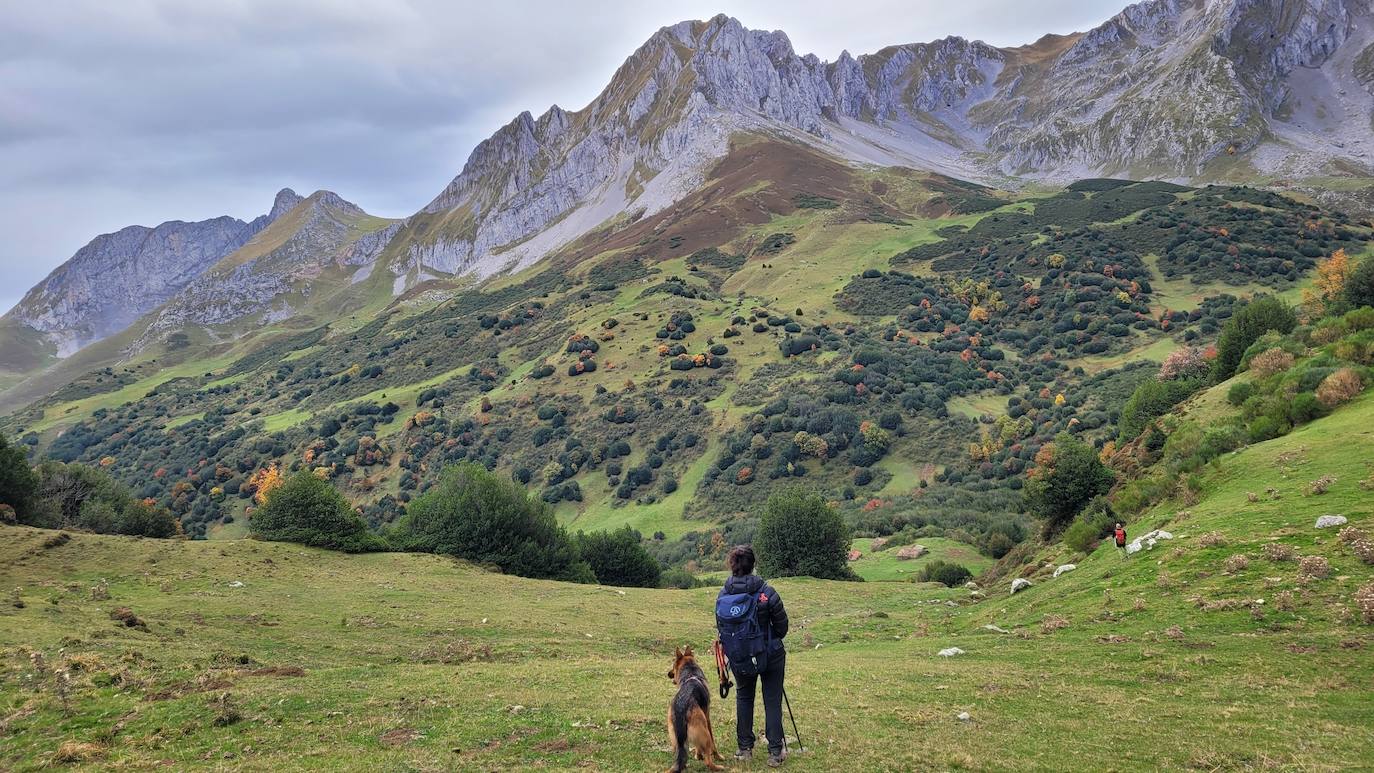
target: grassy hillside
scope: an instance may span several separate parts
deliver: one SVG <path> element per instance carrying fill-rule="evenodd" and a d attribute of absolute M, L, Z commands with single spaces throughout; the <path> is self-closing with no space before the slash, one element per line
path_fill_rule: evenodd
<path fill-rule="evenodd" d="M 10 318 L 0 319 L 0 394 L 21 381 L 26 375 L 52 362 L 56 354 L 56 348 L 37 331 Z"/>
<path fill-rule="evenodd" d="M 911 581 L 926 564 L 936 560 L 960 564 L 977 574 L 994 564 L 992 559 L 980 554 L 971 545 L 940 537 L 916 539 L 916 543 L 926 547 L 928 552 L 916 559 L 904 560 L 896 557 L 900 546 L 885 546 L 876 552 L 872 548 L 873 538 L 860 538 L 853 541 L 853 549 L 863 553 L 861 557 L 850 564 L 854 571 L 867 581 Z"/>
<path fill-rule="evenodd" d="M 23 385 L 47 397 L 0 421 L 0 429 L 40 457 L 99 466 L 143 497 L 172 510 L 190 537 L 241 539 L 263 471 L 309 469 L 331 481 L 375 528 L 395 522 L 451 463 L 477 462 L 528 487 L 573 532 L 635 527 L 663 565 L 701 574 L 722 570 L 722 545 L 750 541 L 765 500 L 784 487 L 802 485 L 832 501 L 856 535 L 928 542 L 933 555 L 981 571 L 1034 529 L 1022 511 L 1020 486 L 1043 446 L 1066 430 L 1098 445 L 1116 437 L 1123 404 L 1173 350 L 1211 342 L 1245 297 L 1264 290 L 1295 296 L 1323 254 L 1369 254 L 1374 230 L 1340 213 L 1263 191 L 1100 179 L 1015 194 L 904 169 L 856 169 L 786 142 L 739 137 L 732 151 L 682 205 L 644 218 L 618 220 L 532 267 L 472 287 L 451 277 L 426 281 L 396 299 L 385 261 L 357 282 L 356 269 L 325 262 L 299 315 L 258 329 L 189 330 L 182 345 L 147 350 L 135 360 L 110 364 L 127 341 L 111 338 Z M 906 580 L 923 565 L 867 550 L 855 568 L 870 579 Z M 293 219 L 252 245 L 286 268 L 298 251 L 280 246 L 300 233 Z M 342 245 L 385 222 L 348 217 L 338 235 Z"/>
<path fill-rule="evenodd" d="M 671 690 L 663 675 L 674 645 L 710 643 L 710 590 L 664 591 L 565 585 L 495 575 L 429 555 L 348 556 L 256 541 L 169 542 L 77 534 L 61 545 L 53 532 L 9 527 L 0 540 L 0 588 L 17 589 L 0 611 L 0 767 L 28 770 L 51 765 L 244 769 L 642 769 L 667 764 L 663 712 Z M 808 751 L 788 762 L 792 770 L 1104 770 L 1363 769 L 1374 765 L 1367 729 L 1373 724 L 1374 638 L 1351 599 L 1374 575 L 1333 532 L 1313 529 L 1317 515 L 1341 512 L 1355 527 L 1374 534 L 1369 485 L 1374 452 L 1374 397 L 1367 396 L 1284 437 L 1226 456 L 1205 475 L 1203 498 L 1186 508 L 1167 502 L 1130 527 L 1135 535 L 1162 525 L 1175 537 L 1127 560 L 1107 546 L 1085 557 L 1056 548 L 1029 561 L 1030 590 L 1008 596 L 1009 575 L 982 589 L 990 598 L 971 604 L 968 591 L 905 583 L 837 583 L 797 579 L 776 581 L 793 618 L 788 689 Z M 1266 559 L 1274 544 L 1329 562 L 1326 577 L 1303 574 L 1311 562 Z M 716 731 L 729 741 L 733 701 L 715 710 Z M 1326 494 L 1307 494 L 1312 479 L 1335 477 Z M 1053 580 L 1048 568 L 1066 560 L 1079 568 Z M 52 669 L 70 673 L 65 704 Z M 1248 554 L 1248 567 L 1227 569 L 1228 558 Z M 131 612 L 147 630 L 111 619 Z M 951 659 L 935 655 L 951 645 L 967 652 Z M 1246 492 L 1276 490 L 1252 504 Z"/>

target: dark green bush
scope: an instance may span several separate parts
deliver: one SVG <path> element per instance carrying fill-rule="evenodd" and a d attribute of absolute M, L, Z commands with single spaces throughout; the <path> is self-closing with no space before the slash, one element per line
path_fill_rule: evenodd
<path fill-rule="evenodd" d="M 663 572 L 661 576 L 661 584 L 663 588 L 678 589 L 691 589 L 705 585 L 694 575 L 682 568 L 673 568 Z"/>
<path fill-rule="evenodd" d="M 581 557 L 591 568 L 598 582 L 605 585 L 635 587 L 659 587 L 662 570 L 657 560 L 643 547 L 641 534 L 626 525 L 620 530 L 609 532 L 578 533 L 574 538 L 574 543 Z"/>
<path fill-rule="evenodd" d="M 1374 258 L 1364 257 L 1356 266 L 1346 283 L 1344 290 L 1345 300 L 1351 307 L 1374 307 Z"/>
<path fill-rule="evenodd" d="M 971 571 L 962 565 L 941 560 L 933 560 L 924 565 L 916 577 L 917 582 L 939 582 L 949 587 L 955 587 L 966 583 L 972 576 Z"/>
<path fill-rule="evenodd" d="M 1297 324 L 1296 315 L 1288 303 L 1274 296 L 1258 296 L 1237 310 L 1223 328 L 1217 344 L 1218 355 L 1213 365 L 1213 377 L 1215 381 L 1222 381 L 1234 375 L 1246 350 L 1265 333 L 1272 331 L 1284 334 L 1291 333 Z"/>
<path fill-rule="evenodd" d="M 386 550 L 386 544 L 381 538 L 371 532 L 345 499 L 331 484 L 308 471 L 301 471 L 292 476 L 268 494 L 266 501 L 252 513 L 249 524 L 251 532 L 260 539 L 294 543 L 354 553 Z"/>
<path fill-rule="evenodd" d="M 1310 422 L 1320 417 L 1324 412 L 1324 408 L 1313 392 L 1303 392 L 1294 396 L 1288 406 L 1288 415 L 1290 422 L 1294 425 Z"/>
<path fill-rule="evenodd" d="M 1227 399 L 1230 404 L 1234 406 L 1240 406 L 1256 393 L 1254 383 L 1248 382 L 1238 382 L 1232 385 L 1228 390 L 1227 395 Z"/>
<path fill-rule="evenodd" d="M 1247 426 L 1250 442 L 1260 442 L 1278 437 L 1288 432 L 1289 428 L 1285 422 L 1268 415 L 1264 415 L 1257 418 Z"/>
<path fill-rule="evenodd" d="M 849 531 L 842 518 L 820 495 L 792 489 L 775 494 L 769 497 L 759 524 L 754 546 L 758 553 L 760 574 L 771 577 L 794 576 L 808 576 L 826 579 L 859 580 L 848 565 L 848 553 L 851 542 Z"/>
<path fill-rule="evenodd" d="M 1024 504 L 1030 513 L 1043 521 L 1043 532 L 1046 537 L 1052 536 L 1070 524 L 1075 517 L 1093 498 L 1106 493 L 1114 481 L 1113 473 L 1103 465 L 1093 447 L 1062 432 L 1053 442 L 1050 457 L 1045 465 L 1035 468 L 1028 476 L 1023 488 Z"/>
<path fill-rule="evenodd" d="M 1097 497 L 1085 508 L 1064 533 L 1063 542 L 1072 549 L 1081 553 L 1089 553 L 1097 541 L 1111 533 L 1116 521 L 1110 506 L 1103 497 Z"/>
<path fill-rule="evenodd" d="M 55 461 L 46 461 L 37 468 L 38 486 L 27 513 L 20 513 L 19 522 L 46 528 L 77 528 L 98 533 L 119 534 L 164 538 L 175 536 L 178 530 L 177 518 L 165 508 L 146 504 L 135 496 L 132 491 L 101 470 L 75 463 L 67 464 Z"/>
<path fill-rule="evenodd" d="M 413 500 L 390 534 L 394 545 L 401 549 L 450 555 L 483 564 L 494 564 L 505 572 L 522 576 L 581 582 L 596 582 L 592 568 L 582 560 L 567 533 L 557 522 L 552 510 L 514 483 L 500 478 L 475 463 L 464 463 L 445 469 L 437 483 L 427 492 Z"/>
<path fill-rule="evenodd" d="M 1151 379 L 1140 384 L 1132 395 L 1123 406 L 1119 422 L 1119 441 L 1126 442 L 1136 439 L 1151 422 L 1168 412 L 1176 405 L 1194 392 L 1199 387 L 1199 382 L 1193 379 L 1180 379 L 1162 382 Z"/>
<path fill-rule="evenodd" d="M 38 488 L 38 477 L 28 460 L 26 449 L 18 445 L 11 445 L 4 436 L 0 434 L 0 504 L 9 505 L 15 512 L 22 523 L 27 514 Z"/>

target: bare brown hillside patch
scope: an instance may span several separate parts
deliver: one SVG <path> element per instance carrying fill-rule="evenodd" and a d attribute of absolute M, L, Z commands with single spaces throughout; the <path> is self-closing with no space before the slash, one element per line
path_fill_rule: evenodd
<path fill-rule="evenodd" d="M 626 250 L 651 262 L 688 255 L 700 249 L 720 246 L 740 236 L 748 228 L 769 222 L 774 215 L 787 215 L 797 210 L 796 200 L 802 196 L 821 197 L 864 205 L 863 210 L 897 218 L 902 214 L 891 209 L 847 166 L 806 147 L 782 141 L 745 139 L 735 143 L 728 154 L 712 169 L 703 187 L 670 207 L 614 233 L 599 232 L 582 238 L 564 253 L 563 261 L 573 264 L 611 250 Z"/>

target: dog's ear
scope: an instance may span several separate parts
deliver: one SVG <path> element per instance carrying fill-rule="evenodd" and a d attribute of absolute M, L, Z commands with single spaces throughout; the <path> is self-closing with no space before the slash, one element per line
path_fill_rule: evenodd
<path fill-rule="evenodd" d="M 691 645 L 687 645 L 682 654 L 685 657 L 692 657 L 694 654 Z"/>
<path fill-rule="evenodd" d="M 675 650 L 675 659 L 680 659 L 683 654 L 682 648 L 678 646 Z"/>

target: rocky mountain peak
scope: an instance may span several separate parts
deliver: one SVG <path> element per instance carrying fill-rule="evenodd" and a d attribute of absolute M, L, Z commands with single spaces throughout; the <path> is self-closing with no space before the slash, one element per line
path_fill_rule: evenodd
<path fill-rule="evenodd" d="M 310 202 L 317 209 L 323 207 L 344 215 L 366 215 L 365 211 L 357 205 L 344 199 L 336 193 L 326 190 L 318 190 L 312 194 L 305 200 Z"/>
<path fill-rule="evenodd" d="M 304 199 L 291 188 L 287 187 L 282 189 L 276 194 L 273 205 L 268 214 L 268 218 L 273 221 L 292 209 Z"/>
<path fill-rule="evenodd" d="M 287 187 L 276 194 L 271 211 L 246 222 L 226 215 L 198 222 L 168 221 L 155 227 L 129 226 L 112 233 L 97 236 L 31 290 L 7 316 L 37 331 L 56 348 L 59 357 L 65 357 L 85 346 L 121 332 L 141 316 L 167 302 L 306 199 Z M 330 192 L 320 191 L 311 197 L 321 204 L 347 214 L 362 213 L 361 209 Z"/>

